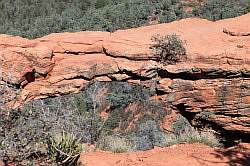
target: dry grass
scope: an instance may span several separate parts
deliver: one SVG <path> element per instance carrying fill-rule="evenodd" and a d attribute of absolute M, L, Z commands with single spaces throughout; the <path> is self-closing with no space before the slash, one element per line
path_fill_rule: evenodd
<path fill-rule="evenodd" d="M 210 131 L 202 132 L 200 132 L 194 129 L 190 130 L 185 131 L 178 136 L 177 135 L 178 142 L 196 143 L 201 143 L 212 147 L 216 147 L 221 146 L 221 145 L 218 138 L 215 135 L 215 134 Z"/>
<path fill-rule="evenodd" d="M 133 151 L 133 143 L 129 140 L 123 137 L 114 135 L 110 135 L 112 136 L 107 136 L 100 140 L 98 144 L 98 148 L 99 148 L 106 151 L 110 151 L 116 153 L 121 153 L 126 152 Z"/>

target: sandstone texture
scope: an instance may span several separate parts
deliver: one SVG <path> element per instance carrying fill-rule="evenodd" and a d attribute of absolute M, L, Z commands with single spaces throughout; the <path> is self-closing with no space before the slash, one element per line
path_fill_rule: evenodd
<path fill-rule="evenodd" d="M 84 89 L 86 85 L 94 80 L 103 81 L 126 81 L 130 83 L 137 84 L 156 89 L 159 95 L 167 104 L 168 109 L 189 113 L 199 119 L 211 122 L 224 130 L 239 132 L 250 136 L 250 23 L 250 13 L 239 17 L 213 22 L 202 19 L 192 18 L 177 21 L 167 24 L 161 24 L 125 30 L 119 30 L 113 33 L 105 32 L 97 32 L 57 33 L 33 40 L 5 35 L 0 35 L 0 63 L 1 91 L 8 89 L 8 93 L 0 93 L 3 102 L 6 98 L 6 106 L 11 107 L 17 107 L 28 101 L 71 93 L 76 93 Z M 174 65 L 164 65 L 158 62 L 154 52 L 150 47 L 152 43 L 151 39 L 154 34 L 165 35 L 173 33 L 178 35 L 186 42 L 187 54 L 187 59 Z M 17 94 L 9 99 L 7 94 Z"/>
<path fill-rule="evenodd" d="M 105 152 L 97 152 L 81 153 L 80 161 L 87 166 L 97 166 L 95 165 L 104 166 L 164 166 L 168 165 L 179 166 L 185 165 L 194 166 L 204 166 L 202 165 L 211 166 L 217 165 L 220 166 L 246 166 L 250 164 L 249 158 L 250 156 L 250 149 L 249 144 L 241 144 L 235 147 L 230 148 L 226 149 L 217 149 L 209 147 L 204 145 L 198 144 L 182 144 L 164 148 L 157 148 L 144 152 L 122 153 L 118 154 Z"/>

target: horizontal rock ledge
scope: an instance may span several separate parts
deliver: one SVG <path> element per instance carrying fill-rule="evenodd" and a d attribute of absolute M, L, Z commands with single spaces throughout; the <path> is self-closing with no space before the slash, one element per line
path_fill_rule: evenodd
<path fill-rule="evenodd" d="M 17 107 L 31 100 L 79 92 L 90 82 L 94 80 L 103 81 L 126 81 L 132 84 L 138 84 L 155 89 L 171 109 L 182 110 L 202 116 L 228 130 L 240 131 L 249 134 L 250 110 L 250 36 L 245 34 L 250 28 L 250 13 L 239 17 L 213 22 L 196 18 L 189 18 L 167 24 L 161 24 L 125 30 L 119 30 L 113 33 L 105 32 L 94 32 L 58 33 L 32 40 L 6 35 L 0 35 L 0 67 L 1 87 L 7 87 L 3 84 L 8 84 L 9 88 L 0 93 L 7 106 L 12 107 Z M 157 34 L 162 35 L 175 33 L 186 42 L 187 59 L 174 65 L 165 65 L 156 61 L 155 51 L 150 48 L 152 44 L 151 37 Z"/>

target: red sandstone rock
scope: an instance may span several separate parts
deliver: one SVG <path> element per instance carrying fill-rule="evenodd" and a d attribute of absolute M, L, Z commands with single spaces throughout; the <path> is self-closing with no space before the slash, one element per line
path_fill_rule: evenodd
<path fill-rule="evenodd" d="M 167 166 L 165 165 L 178 166 L 186 165 L 193 166 L 200 166 L 205 165 L 210 166 L 214 165 L 218 166 L 243 165 L 249 165 L 250 148 L 248 144 L 240 144 L 239 146 L 226 149 L 217 149 L 209 147 L 204 145 L 196 144 L 181 144 L 163 148 L 157 148 L 147 151 L 143 152 L 121 153 L 114 153 L 98 151 L 96 152 L 82 153 L 80 158 L 80 162 L 88 166 L 96 166 L 94 165 L 103 166 Z"/>
<path fill-rule="evenodd" d="M 173 22 L 168 24 L 161 24 L 125 30 L 120 30 L 113 33 L 105 32 L 90 32 L 62 33 L 52 34 L 35 40 L 31 40 L 5 35 L 0 35 L 0 64 L 2 71 L 1 78 L 11 84 L 16 86 L 17 98 L 7 104 L 13 108 L 31 100 L 72 93 L 77 93 L 87 85 L 89 81 L 96 80 L 105 81 L 120 80 L 135 84 L 140 84 L 146 87 L 156 88 L 160 92 L 161 97 L 168 105 L 177 110 L 181 108 L 188 112 L 193 112 L 200 116 L 221 126 L 226 130 L 237 131 L 250 134 L 249 126 L 250 104 L 250 36 L 248 35 L 250 27 L 250 13 L 240 17 L 213 22 L 202 19 L 195 18 L 191 18 Z M 152 43 L 151 39 L 154 34 L 165 35 L 175 33 L 186 41 L 187 55 L 188 59 L 175 65 L 164 65 L 157 62 L 153 51 L 150 47 Z"/>

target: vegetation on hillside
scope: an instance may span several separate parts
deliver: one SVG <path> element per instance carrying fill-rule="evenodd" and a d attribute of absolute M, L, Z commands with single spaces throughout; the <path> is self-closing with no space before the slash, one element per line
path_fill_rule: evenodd
<path fill-rule="evenodd" d="M 208 0 L 205 4 L 197 8 L 193 11 L 194 16 L 198 16 L 204 18 L 214 21 L 227 18 L 230 18 L 242 15 L 247 13 L 250 12 L 250 0 Z"/>
<path fill-rule="evenodd" d="M 83 148 L 82 144 L 91 144 L 100 149 L 115 152 L 122 152 L 143 150 L 147 150 L 151 149 L 155 146 L 163 147 L 182 142 L 200 142 L 213 146 L 217 145 L 217 140 L 214 136 L 206 138 L 197 131 L 194 130 L 187 120 L 183 117 L 173 124 L 173 133 L 165 133 L 160 127 L 163 118 L 167 116 L 170 112 L 165 110 L 166 106 L 162 103 L 151 98 L 156 92 L 139 86 L 133 86 L 123 82 L 101 83 L 97 82 L 90 85 L 82 92 L 78 94 L 73 94 L 41 100 L 37 100 L 26 104 L 23 108 L 7 111 L 0 111 L 1 116 L 0 121 L 1 132 L 0 137 L 0 159 L 6 163 L 15 163 L 19 165 L 35 165 L 39 162 L 42 165 L 55 165 L 55 163 L 63 165 L 76 165 L 81 151 L 86 151 L 89 149 Z"/>
<path fill-rule="evenodd" d="M 126 83 L 112 83 L 106 84 L 97 82 L 90 85 L 84 91 L 80 93 L 42 100 L 37 100 L 27 104 L 22 108 L 8 111 L 0 110 L 0 127 L 1 131 L 0 138 L 0 159 L 6 163 L 13 162 L 23 166 L 33 161 L 38 161 L 48 165 L 55 161 L 59 163 L 74 163 L 79 153 L 80 148 L 79 143 L 99 144 L 101 148 L 101 141 L 108 135 L 127 135 L 127 130 L 134 131 L 138 122 L 150 119 L 154 119 L 159 122 L 167 114 L 163 110 L 163 105 L 148 99 L 155 93 L 147 89 L 143 89 L 142 87 L 132 86 Z M 130 109 L 126 107 L 133 103 L 139 105 Z M 133 115 L 140 117 L 138 121 L 134 121 Z M 103 112 L 108 117 L 102 117 Z M 130 130 L 128 126 L 134 126 Z M 71 149 L 66 147 L 71 147 Z"/>
<path fill-rule="evenodd" d="M 62 1 L 54 0 L 0 0 L 0 21 L 2 25 L 0 25 L 0 33 L 4 33 L 23 36 L 23 37 L 34 38 L 46 35 L 55 32 L 73 31 L 96 30 L 113 31 L 117 29 L 124 28 L 138 27 L 145 24 L 150 15 L 157 11 L 172 9 L 171 14 L 174 19 L 166 19 L 172 21 L 177 18 L 182 17 L 177 13 L 183 13 L 180 11 L 174 13 L 178 5 L 178 0 L 167 0 L 166 2 L 161 0 L 93 0 L 60 0 Z"/>
<path fill-rule="evenodd" d="M 225 1 L 221 0 L 209 0 L 201 6 L 193 7 L 194 8 L 193 12 L 186 13 L 184 9 L 188 4 L 183 4 L 181 0 L 59 0 L 0 0 L 0 33 L 15 35 L 31 38 L 37 38 L 51 33 L 68 31 L 72 32 L 77 31 L 92 30 L 113 31 L 120 29 L 136 27 L 146 25 L 151 21 L 154 21 L 163 23 L 172 21 L 187 17 L 196 16 L 214 20 L 238 16 L 250 11 L 250 0 L 229 0 Z"/>
<path fill-rule="evenodd" d="M 186 53 L 185 42 L 181 40 L 179 36 L 175 34 L 171 34 L 171 35 L 162 36 L 158 35 L 152 37 L 152 39 L 154 43 L 151 47 L 155 52 L 156 55 L 161 62 L 167 64 L 174 64 L 186 58 Z"/>

